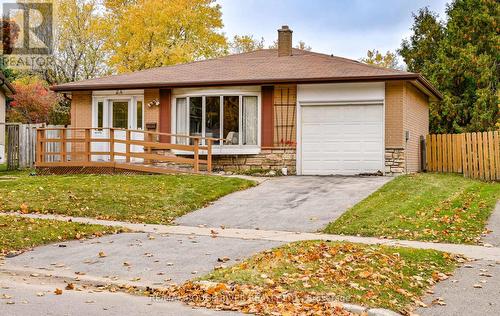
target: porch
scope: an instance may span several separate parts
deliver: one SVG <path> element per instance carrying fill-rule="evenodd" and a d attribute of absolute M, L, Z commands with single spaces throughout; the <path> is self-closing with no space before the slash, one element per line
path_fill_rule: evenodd
<path fill-rule="evenodd" d="M 195 136 L 190 136 L 131 129 L 113 128 L 59 128 L 37 128 L 35 168 L 42 170 L 58 173 L 67 173 L 76 170 L 85 173 L 89 171 L 101 173 L 156 173 L 160 174 L 179 173 L 212 173 L 212 152 L 214 142 L 223 140 L 214 138 Z M 176 155 L 175 152 L 182 152 L 182 155 Z"/>

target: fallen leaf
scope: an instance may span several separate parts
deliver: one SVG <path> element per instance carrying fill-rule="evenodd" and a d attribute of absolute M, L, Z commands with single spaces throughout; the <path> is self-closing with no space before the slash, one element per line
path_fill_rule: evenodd
<path fill-rule="evenodd" d="M 62 295 L 63 291 L 61 289 L 57 288 L 56 288 L 54 292 L 56 295 Z"/>

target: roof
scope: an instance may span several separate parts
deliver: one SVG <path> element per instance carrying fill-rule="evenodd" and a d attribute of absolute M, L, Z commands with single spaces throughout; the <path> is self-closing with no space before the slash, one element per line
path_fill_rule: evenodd
<path fill-rule="evenodd" d="M 0 70 L 0 89 L 4 90 L 2 91 L 6 91 L 6 90 L 13 94 L 15 94 L 15 90 L 11 83 L 7 80 L 4 74 Z"/>
<path fill-rule="evenodd" d="M 175 87 L 183 87 L 246 84 L 304 83 L 397 80 L 417 80 L 437 97 L 441 98 L 439 92 L 425 79 L 420 74 L 368 65 L 361 62 L 340 57 L 296 49 L 293 49 L 292 56 L 278 56 L 276 49 L 263 49 L 256 51 L 178 65 L 154 68 L 146 70 L 63 84 L 51 87 L 55 91 L 100 90 Z"/>

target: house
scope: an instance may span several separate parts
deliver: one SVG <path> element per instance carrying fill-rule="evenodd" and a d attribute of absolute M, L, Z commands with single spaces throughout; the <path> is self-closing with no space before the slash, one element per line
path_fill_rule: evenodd
<path fill-rule="evenodd" d="M 12 86 L 0 70 L 0 164 L 6 162 L 5 151 L 5 143 L 6 137 L 5 132 L 6 110 L 6 104 L 7 96 L 15 92 L 14 88 Z"/>
<path fill-rule="evenodd" d="M 284 25 L 278 32 L 278 48 L 260 50 L 213 59 L 58 85 L 51 88 L 71 98 L 71 127 L 114 127 L 152 130 L 167 133 L 219 138 L 224 139 L 213 147 L 214 166 L 226 169 L 251 168 L 280 169 L 287 166 L 289 172 L 304 175 L 354 174 L 377 173 L 393 174 L 420 171 L 420 139 L 428 133 L 430 103 L 441 99 L 440 93 L 420 74 L 367 65 L 354 60 L 292 48 L 292 30 Z M 180 142 L 173 137 L 164 141 Z"/>

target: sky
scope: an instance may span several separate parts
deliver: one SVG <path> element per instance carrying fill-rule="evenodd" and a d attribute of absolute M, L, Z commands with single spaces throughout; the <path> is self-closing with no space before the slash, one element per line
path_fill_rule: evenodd
<path fill-rule="evenodd" d="M 440 18 L 444 20 L 447 0 L 216 0 L 222 7 L 224 31 L 230 39 L 235 35 L 251 34 L 258 38 L 264 37 L 267 46 L 277 39 L 277 29 L 284 25 L 288 25 L 293 31 L 294 46 L 300 40 L 311 46 L 313 51 L 335 55 L 353 59 L 364 57 L 368 49 L 377 49 L 384 53 L 389 50 L 394 52 L 400 46 L 402 39 L 411 36 L 410 28 L 413 22 L 412 12 L 417 12 L 419 8 L 427 6 L 433 11 L 439 14 Z"/>

